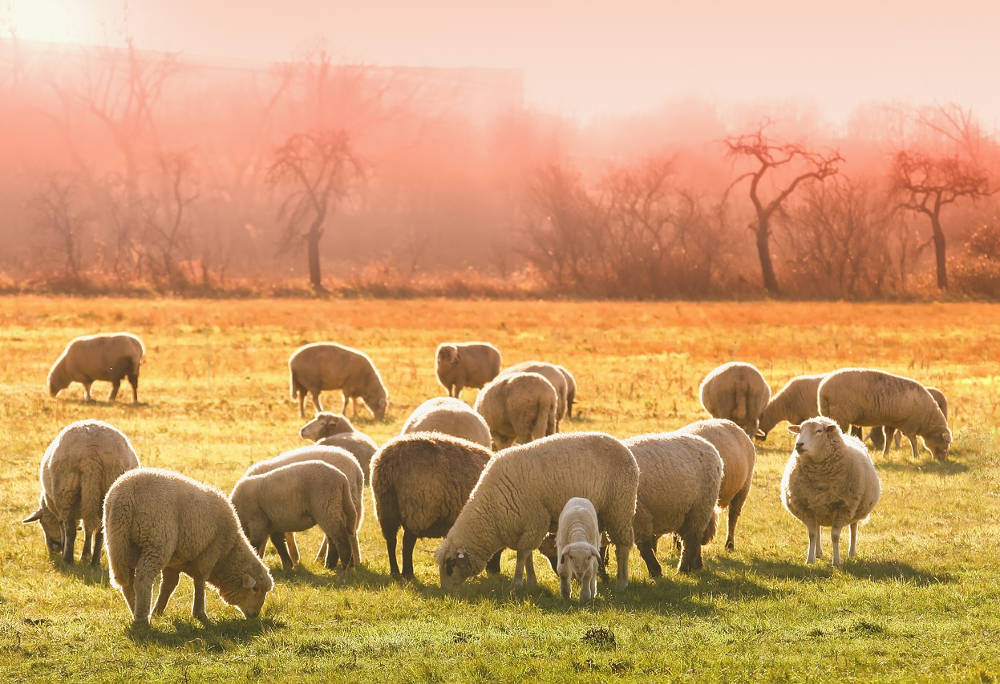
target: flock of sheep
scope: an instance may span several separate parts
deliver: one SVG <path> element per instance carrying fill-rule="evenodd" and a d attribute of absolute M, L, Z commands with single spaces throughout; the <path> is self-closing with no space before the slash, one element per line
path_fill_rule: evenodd
<path fill-rule="evenodd" d="M 257 615 L 274 581 L 261 558 L 270 540 L 287 570 L 300 561 L 294 534 L 318 525 L 325 537 L 317 556 L 329 569 L 361 563 L 358 533 L 364 514 L 364 486 L 369 483 L 393 576 L 413 577 L 413 550 L 418 537 L 444 538 L 435 555 L 443 588 L 450 589 L 484 570 L 498 574 L 502 549 L 516 550 L 513 588 L 536 584 L 532 553 L 540 549 L 560 577 L 561 596 L 569 599 L 572 581 L 579 582 L 581 602 L 595 597 L 597 575 L 605 577 L 608 544 L 615 545 L 618 590 L 628 586 L 628 555 L 635 544 L 652 578 L 663 573 L 654 553 L 660 536 L 673 535 L 680 549 L 679 572 L 702 568 L 702 547 L 715 537 L 717 509 L 728 508 L 727 550 L 735 548 L 735 528 L 750 490 L 756 456 L 754 442 L 784 419 L 797 438 L 780 486 L 783 506 L 806 525 L 809 539 L 808 564 L 823 555 L 819 528 L 832 528 L 833 564 L 840 564 L 839 537 L 843 527 L 851 529 L 849 557 L 857 552 L 857 530 L 880 499 L 880 481 L 866 446 L 848 428 L 870 426 L 888 451 L 894 430 L 909 438 L 916 457 L 918 435 L 937 458 L 946 458 L 951 438 L 944 395 L 911 379 L 872 369 L 843 369 L 825 375 L 795 377 L 773 397 L 762 374 L 750 364 L 735 362 L 716 367 L 701 383 L 699 400 L 712 417 L 674 431 L 619 439 L 600 432 L 558 432 L 562 419 L 572 416 L 577 382 L 563 366 L 534 361 L 502 369 L 501 353 L 489 343 L 442 343 L 436 353 L 435 372 L 450 396 L 428 399 L 407 420 L 400 435 L 379 447 L 343 414 L 350 400 L 357 418 L 359 398 L 378 419 L 387 411 L 389 393 L 369 356 L 333 343 L 307 344 L 289 359 L 290 389 L 303 417 L 308 394 L 317 412 L 299 431 L 311 444 L 250 466 L 229 495 L 175 472 L 142 467 L 126 435 L 107 423 L 90 419 L 66 426 L 46 449 L 40 468 L 41 496 L 38 510 L 24 520 L 40 522 L 49 551 L 71 564 L 79 522 L 85 535 L 82 558 L 98 565 L 102 543 L 106 543 L 111 580 L 126 599 L 136 625 L 149 624 L 153 583 L 162 576 L 153 615 L 162 613 L 182 571 L 194 579 L 193 616 L 207 623 L 204 600 L 206 582 L 247 616 Z M 135 402 L 144 347 L 134 334 L 112 333 L 73 339 L 53 366 L 47 379 L 53 396 L 72 382 L 83 383 L 87 400 L 94 380 L 111 381 L 113 401 L 123 377 L 131 382 Z M 338 389 L 343 393 L 342 414 L 322 411 L 320 393 Z M 458 397 L 466 387 L 481 388 L 473 409 Z M 396 557 L 397 534 L 403 528 L 402 571 Z"/>

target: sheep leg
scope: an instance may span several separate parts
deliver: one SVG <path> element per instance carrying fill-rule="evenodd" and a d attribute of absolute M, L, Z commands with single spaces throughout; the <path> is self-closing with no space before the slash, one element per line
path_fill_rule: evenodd
<path fill-rule="evenodd" d="M 270 535 L 270 539 L 274 546 L 281 560 L 282 564 L 283 570 L 287 571 L 291 570 L 294 566 L 285 543 L 284 533 L 276 532 Z"/>
<path fill-rule="evenodd" d="M 138 403 L 137 391 L 138 385 L 138 372 L 127 375 L 127 378 L 132 388 L 133 398 L 133 405 Z"/>
<path fill-rule="evenodd" d="M 878 451 L 884 449 L 886 436 L 886 428 L 883 426 L 874 426 L 871 430 L 868 436 L 871 439 L 874 450 Z"/>
<path fill-rule="evenodd" d="M 91 566 L 99 566 L 100 562 L 101 552 L 103 544 L 103 529 L 98 529 L 94 535 L 94 539 L 93 554 L 91 558 Z"/>
<path fill-rule="evenodd" d="M 349 398 L 346 393 L 344 393 L 343 398 L 343 405 L 342 407 L 341 414 L 346 416 L 346 412 L 347 406 L 349 402 Z"/>
<path fill-rule="evenodd" d="M 90 531 L 84 530 L 84 541 L 80 559 L 82 563 L 83 562 L 89 559 L 91 554 L 92 533 Z"/>
<path fill-rule="evenodd" d="M 178 583 L 179 579 L 180 571 L 175 569 L 165 568 L 162 572 L 162 576 L 156 603 L 153 609 L 153 615 L 161 615 L 164 611 L 167 603 Z"/>
<path fill-rule="evenodd" d="M 350 537 L 351 533 L 345 529 L 341 534 L 332 536 L 327 535 L 331 541 L 331 547 L 335 546 L 339 555 L 342 567 L 346 569 L 355 566 L 354 557 Z"/>
<path fill-rule="evenodd" d="M 655 579 L 662 576 L 662 568 L 655 556 L 656 541 L 643 540 L 642 542 L 637 542 L 636 545 L 639 551 L 641 557 L 646 564 L 650 577 Z"/>
<path fill-rule="evenodd" d="M 192 616 L 197 619 L 205 625 L 211 625 L 210 621 L 205 610 L 205 582 L 204 578 L 200 576 L 193 577 L 194 583 L 194 592 L 192 608 Z"/>
<path fill-rule="evenodd" d="M 295 534 L 292 532 L 286 532 L 284 535 L 284 539 L 288 552 L 288 553 L 293 565 L 299 565 L 300 557 L 295 538 Z"/>
<path fill-rule="evenodd" d="M 817 556 L 817 548 L 819 536 L 819 529 L 818 525 L 811 521 L 807 521 L 806 523 L 809 541 L 806 564 L 810 564 L 814 563 Z"/>
<path fill-rule="evenodd" d="M 682 539 L 682 549 L 678 567 L 679 572 L 688 573 L 702 569 L 703 565 L 699 535 L 690 535 Z"/>
<path fill-rule="evenodd" d="M 917 442 L 917 438 L 916 434 L 909 434 L 905 436 L 910 442 L 912 452 L 912 456 L 914 460 L 919 460 L 919 450 Z"/>
<path fill-rule="evenodd" d="M 306 392 L 302 390 L 297 389 L 296 394 L 299 406 L 300 416 L 301 418 L 305 418 L 304 404 L 305 402 Z"/>
<path fill-rule="evenodd" d="M 70 516 L 68 520 L 63 522 L 63 548 L 62 559 L 65 564 L 73 564 L 74 560 L 73 556 L 76 536 L 77 532 L 77 524 L 74 516 Z"/>
<path fill-rule="evenodd" d="M 358 397 L 352 397 L 352 418 L 356 418 L 359 412 L 358 405 Z"/>
<path fill-rule="evenodd" d="M 500 574 L 501 555 L 502 551 L 499 551 L 491 557 L 487 563 L 486 568 L 487 573 L 493 575 Z"/>
<path fill-rule="evenodd" d="M 902 433 L 898 430 L 893 430 L 893 439 L 894 445 L 897 449 L 901 447 L 901 441 Z"/>
<path fill-rule="evenodd" d="M 731 501 L 728 508 L 728 532 L 725 547 L 728 550 L 735 550 L 735 529 L 743 507 L 749 493 L 750 487 L 749 486 L 736 494 Z"/>
<path fill-rule="evenodd" d="M 413 579 L 414 575 L 413 570 L 413 551 L 417 540 L 417 536 L 404 528 L 402 552 L 403 563 L 402 576 L 408 579 Z"/>
<path fill-rule="evenodd" d="M 91 389 L 92 381 L 87 381 L 83 383 L 84 389 L 84 393 L 85 402 L 90 403 L 94 401 L 91 394 Z"/>
<path fill-rule="evenodd" d="M 324 534 L 323 540 L 320 547 L 319 547 L 315 558 L 316 562 L 322 562 L 325 558 L 328 552 L 329 548 L 329 540 Z"/>
<path fill-rule="evenodd" d="M 617 569 L 616 588 L 620 591 L 627 588 L 629 579 L 628 572 L 628 558 L 630 554 L 632 543 L 631 538 L 627 543 L 620 543 L 616 541 L 616 559 Z"/>
<path fill-rule="evenodd" d="M 570 600 L 571 596 L 571 580 L 568 573 L 564 575 L 560 575 L 560 594 L 563 599 Z M 583 600 L 582 595 L 585 588 L 581 587 L 581 601 Z"/>
<path fill-rule="evenodd" d="M 400 572 L 396 556 L 397 539 L 398 527 L 390 532 L 384 529 L 383 534 L 385 539 L 387 552 L 389 559 L 390 572 L 392 577 L 396 578 L 400 577 Z"/>
<path fill-rule="evenodd" d="M 325 562 L 324 564 L 327 569 L 334 570 L 337 566 L 339 558 L 339 553 L 337 545 L 330 539 L 329 535 L 327 535 L 327 548 Z"/>
<path fill-rule="evenodd" d="M 156 561 L 153 555 L 148 552 L 144 552 L 140 556 L 136 564 L 134 584 L 135 600 L 133 615 L 135 625 L 149 625 L 152 590 L 157 574 L 162 569 Z"/>
<path fill-rule="evenodd" d="M 885 438 L 882 450 L 882 457 L 885 458 L 887 457 L 890 450 L 891 440 Z"/>
<path fill-rule="evenodd" d="M 114 402 L 117 396 L 118 392 L 120 388 L 121 380 L 119 377 L 118 379 L 112 380 L 112 388 L 109 395 L 108 399 L 109 403 Z"/>
<path fill-rule="evenodd" d="M 856 551 L 858 535 L 858 522 L 857 521 L 850 523 L 850 541 L 848 558 L 854 558 L 856 555 Z"/>
<path fill-rule="evenodd" d="M 323 409 L 320 400 L 320 393 L 322 393 L 319 390 L 310 392 L 314 406 L 316 412 L 321 412 Z"/>
<path fill-rule="evenodd" d="M 516 564 L 511 589 L 518 592 L 523 586 L 523 576 L 525 564 L 530 551 L 526 552 L 521 550 L 516 550 Z"/>
<path fill-rule="evenodd" d="M 841 565 L 841 560 L 839 550 L 839 543 L 841 531 L 841 527 L 837 526 L 833 526 L 831 529 L 831 538 L 833 550 L 833 557 L 832 561 L 834 566 L 838 566 Z"/>
<path fill-rule="evenodd" d="M 527 558 L 525 563 L 526 571 L 526 583 L 529 588 L 537 588 L 537 582 L 533 562 L 533 551 L 527 551 Z"/>

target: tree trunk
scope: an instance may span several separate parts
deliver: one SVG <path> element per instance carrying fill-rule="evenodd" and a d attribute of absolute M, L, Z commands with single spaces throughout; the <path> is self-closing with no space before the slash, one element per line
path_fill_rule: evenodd
<path fill-rule="evenodd" d="M 940 290 L 948 290 L 948 284 L 946 266 L 946 245 L 945 236 L 938 216 L 932 214 L 931 218 L 937 270 L 937 284 Z"/>
<path fill-rule="evenodd" d="M 766 220 L 760 218 L 756 232 L 756 237 L 757 249 L 762 272 L 762 278 L 765 289 L 770 295 L 775 296 L 779 295 L 779 289 L 772 264 L 769 246 L 769 226 Z"/>
<path fill-rule="evenodd" d="M 307 236 L 307 252 L 309 271 L 309 277 L 311 286 L 315 294 L 324 294 L 326 291 L 322 284 L 320 262 L 319 248 L 320 244 L 321 234 L 318 230 L 310 230 Z"/>

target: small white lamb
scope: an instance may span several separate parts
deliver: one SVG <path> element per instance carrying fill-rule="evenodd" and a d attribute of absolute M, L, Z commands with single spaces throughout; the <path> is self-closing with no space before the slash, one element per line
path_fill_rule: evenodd
<path fill-rule="evenodd" d="M 597 593 L 597 578 L 600 561 L 600 533 L 596 510 L 588 498 L 575 497 L 568 500 L 559 517 L 556 539 L 556 544 L 558 557 L 557 572 L 560 578 L 560 590 L 563 598 L 570 599 L 571 593 L 571 580 L 576 579 L 580 585 L 580 603 L 590 602 Z"/>

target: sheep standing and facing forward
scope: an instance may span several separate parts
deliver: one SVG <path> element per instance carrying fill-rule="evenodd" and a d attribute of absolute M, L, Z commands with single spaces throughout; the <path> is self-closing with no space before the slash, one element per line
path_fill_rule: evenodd
<path fill-rule="evenodd" d="M 388 403 L 388 395 L 384 384 L 371 359 L 361 351 L 333 343 L 313 343 L 301 347 L 292 354 L 289 360 L 291 398 L 299 401 L 300 417 L 305 417 L 304 403 L 306 394 L 310 394 L 317 413 L 323 411 L 319 398 L 322 391 L 340 389 L 343 394 L 343 406 L 341 412 L 345 414 L 348 402 L 352 400 L 353 416 L 358 416 L 357 398 L 361 398 L 377 420 L 383 419 Z"/>
<path fill-rule="evenodd" d="M 439 344 L 435 356 L 435 371 L 440 383 L 447 390 L 450 397 L 459 398 L 462 390 L 466 387 L 481 388 L 497 376 L 501 368 L 502 360 L 500 351 L 494 345 L 484 342 L 467 342 L 463 343 L 452 342 Z"/>
<path fill-rule="evenodd" d="M 580 585 L 580 602 L 585 603 L 593 599 L 597 591 L 597 581 L 601 560 L 600 544 L 601 536 L 596 510 L 591 502 L 586 498 L 574 497 L 567 502 L 560 515 L 555 539 L 557 558 L 556 571 L 560 578 L 560 592 L 563 599 L 571 599 L 571 583 L 574 578 Z"/>
<path fill-rule="evenodd" d="M 133 403 L 138 403 L 137 391 L 139 372 L 145 353 L 144 345 L 138 337 L 130 333 L 120 332 L 77 337 L 68 344 L 48 373 L 48 390 L 53 397 L 74 381 L 83 384 L 86 402 L 92 402 L 91 385 L 96 379 L 113 383 L 108 402 L 115 401 L 123 378 L 127 378 L 133 389 Z"/>
<path fill-rule="evenodd" d="M 104 518 L 111 582 L 123 595 L 133 616 L 135 626 L 149 624 L 152 586 L 158 574 L 163 572 L 154 614 L 162 613 L 183 572 L 191 576 L 194 582 L 193 616 L 208 625 L 209 619 L 205 610 L 205 583 L 215 586 L 224 602 L 237 607 L 248 618 L 258 614 L 273 583 L 267 568 L 254 552 L 243 533 L 232 504 L 220 491 L 174 472 L 149 468 L 131 470 L 118 478 L 109 490 L 105 502 Z"/>
<path fill-rule="evenodd" d="M 770 398 L 770 388 L 759 370 L 750 364 L 741 362 L 730 362 L 717 367 L 704 378 L 699 389 L 700 404 L 714 417 L 728 419 L 736 423 L 752 438 L 758 434 L 759 419 Z"/>
<path fill-rule="evenodd" d="M 107 423 L 95 420 L 86 420 L 73 423 L 64 428 L 48 446 L 42 460 L 39 473 L 42 491 L 38 510 L 23 520 L 25 524 L 36 520 L 41 524 L 50 553 L 62 553 L 63 562 L 72 563 L 78 521 L 82 519 L 85 536 L 81 560 L 91 557 L 91 565 L 98 565 L 101 553 L 103 533 L 103 511 L 105 495 L 117 478 L 127 471 L 139 467 L 138 457 L 128 439 L 121 431 Z"/>
<path fill-rule="evenodd" d="M 526 443 L 555 433 L 557 422 L 557 394 L 551 383 L 539 373 L 513 373 L 501 375 L 482 389 L 476 400 L 475 409 L 485 420 L 489 427 L 495 451 L 503 449 L 516 442 Z"/>
<path fill-rule="evenodd" d="M 794 450 L 786 466 L 781 484 L 781 496 L 784 507 L 807 526 L 809 541 L 806 563 L 810 564 L 823 555 L 819 529 L 824 526 L 830 526 L 833 548 L 833 565 L 840 565 L 839 540 L 843 526 L 850 526 L 850 545 L 848 557 L 852 558 L 856 555 L 859 523 L 864 521 L 880 499 L 881 489 L 878 474 L 864 444 L 851 435 L 845 435 L 834 421 L 828 418 L 822 417 L 806 421 L 798 426 L 789 426 L 789 431 L 798 434 Z"/>

